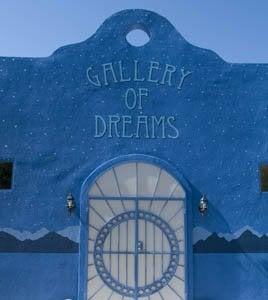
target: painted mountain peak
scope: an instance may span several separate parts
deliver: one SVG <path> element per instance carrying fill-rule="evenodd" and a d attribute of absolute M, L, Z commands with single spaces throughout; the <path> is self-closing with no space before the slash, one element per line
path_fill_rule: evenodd
<path fill-rule="evenodd" d="M 34 240 L 38 239 L 44 236 L 49 233 L 49 230 L 46 228 L 41 228 L 40 230 L 33 232 L 22 230 L 22 231 L 11 228 L 0 228 L 0 232 L 4 232 L 11 235 L 17 239 L 18 240 L 23 241 L 27 239 Z"/>
<path fill-rule="evenodd" d="M 261 234 L 249 226 L 245 226 L 245 227 L 232 234 L 210 233 L 206 230 L 206 235 L 202 232 L 200 228 L 194 231 L 194 234 L 200 233 L 199 236 L 199 240 L 195 235 L 194 252 L 197 253 L 259 253 L 264 253 L 268 252 L 268 236 L 265 234 Z"/>
<path fill-rule="evenodd" d="M 28 252 L 51 253 L 74 253 L 78 251 L 78 243 L 75 242 L 66 237 L 62 236 L 55 232 L 49 232 L 42 236 L 35 239 L 27 239 L 21 240 L 11 234 L 4 231 L 0 231 L 0 252 Z"/>
<path fill-rule="evenodd" d="M 268 233 L 261 233 L 257 231 L 252 227 L 248 225 L 245 226 L 232 233 L 228 232 L 220 232 L 216 234 L 220 237 L 223 237 L 228 241 L 239 238 L 245 231 L 249 231 L 256 236 L 260 238 L 264 235 L 268 235 Z M 193 242 L 194 244 L 201 240 L 206 240 L 209 236 L 213 234 L 213 232 L 209 231 L 206 229 L 200 226 L 198 226 L 193 229 Z"/>
<path fill-rule="evenodd" d="M 50 232 L 47 228 L 44 227 L 34 232 L 23 230 L 19 230 L 11 228 L 0 228 L 0 232 L 5 232 L 17 238 L 18 240 L 23 241 L 27 239 L 34 240 L 38 239 L 44 236 Z M 79 242 L 79 226 L 69 226 L 65 228 L 54 232 L 56 232 L 60 235 L 69 239 L 77 243 Z"/>

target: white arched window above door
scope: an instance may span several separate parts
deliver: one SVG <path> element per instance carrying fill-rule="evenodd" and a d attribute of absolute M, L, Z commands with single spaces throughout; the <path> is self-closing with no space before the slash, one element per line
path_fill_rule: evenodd
<path fill-rule="evenodd" d="M 185 197 L 185 191 L 177 180 L 162 168 L 151 164 L 138 162 L 129 162 L 131 163 L 126 163 L 115 166 L 110 169 L 97 179 L 89 192 L 90 197 L 93 198 L 96 196 L 110 196 L 117 197 L 121 196 L 126 197 L 168 197 L 172 198 Z"/>
<path fill-rule="evenodd" d="M 125 162 L 111 167 L 95 179 L 89 190 L 88 259 L 88 272 L 87 299 L 104 300 L 139 299 L 164 300 L 186 299 L 185 292 L 185 238 L 186 234 L 185 227 L 185 192 L 181 184 L 170 174 L 164 169 L 156 165 L 142 162 Z"/>

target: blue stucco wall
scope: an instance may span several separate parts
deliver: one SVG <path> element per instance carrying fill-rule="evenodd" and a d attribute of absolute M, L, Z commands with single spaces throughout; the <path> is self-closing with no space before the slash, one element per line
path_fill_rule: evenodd
<path fill-rule="evenodd" d="M 32 234 L 46 228 L 50 233 L 66 230 L 65 234 L 77 243 L 79 238 L 79 197 L 82 184 L 91 172 L 101 164 L 120 155 L 135 154 L 145 154 L 161 158 L 180 170 L 191 186 L 193 193 L 193 226 L 210 232 L 231 234 L 246 226 L 265 236 L 268 232 L 268 193 L 260 193 L 259 170 L 260 163 L 267 161 L 268 121 L 268 64 L 228 64 L 212 51 L 199 48 L 188 43 L 167 20 L 154 13 L 141 10 L 122 11 L 108 19 L 92 37 L 81 43 L 60 48 L 47 58 L 0 58 L 0 160 L 14 160 L 13 190 L 0 190 L 0 228 Z M 77 299 L 79 253 L 4 253 L 0 254 L 0 291 L 2 299 L 55 300 L 68 298 Z M 268 262 L 267 253 L 247 254 L 242 249 L 240 254 L 194 254 L 194 299 L 265 300 L 268 296 Z M 95 118 L 96 114 L 106 119 L 109 115 L 118 116 L 128 115 L 135 119 L 139 116 L 172 116 L 172 121 L 177 130 L 168 129 L 164 138 L 158 131 L 158 137 L 140 130 L 138 136 L 130 138 L 124 137 L 120 126 L 118 138 L 115 129 L 110 136 L 96 137 Z M 142 47 L 133 47 L 126 42 L 125 35 L 136 24 L 148 31 L 151 36 L 150 42 Z M 150 96 L 144 98 L 142 109 L 129 109 L 124 102 L 125 92 L 129 89 L 147 88 Z M 125 75 L 133 78 L 134 61 L 138 61 L 139 73 L 144 81 L 133 80 L 120 82 L 118 61 L 123 63 Z M 69 216 L 65 208 L 66 193 L 73 192 L 78 205 L 74 215 Z M 205 217 L 201 217 L 197 208 L 201 194 L 206 194 L 209 201 L 209 211 Z M 170 85 L 167 77 L 161 85 L 166 64 L 176 66 L 177 70 Z M 106 73 L 109 83 L 105 85 L 102 64 L 111 63 L 116 75 L 116 81 L 111 72 Z M 147 81 L 151 61 L 159 63 L 153 74 L 158 82 Z M 92 84 L 88 79 L 98 74 L 102 87 Z M 181 69 L 191 72 L 180 87 Z"/>

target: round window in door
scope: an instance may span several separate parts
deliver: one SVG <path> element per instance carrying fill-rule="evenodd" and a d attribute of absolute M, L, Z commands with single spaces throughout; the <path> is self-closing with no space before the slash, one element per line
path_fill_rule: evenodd
<path fill-rule="evenodd" d="M 153 300 L 164 300 L 186 299 L 185 292 L 185 220 L 184 216 L 185 192 L 180 183 L 165 170 L 156 165 L 140 162 L 129 162 L 113 166 L 95 180 L 89 191 L 88 274 L 87 299 L 104 300 L 138 299 Z"/>

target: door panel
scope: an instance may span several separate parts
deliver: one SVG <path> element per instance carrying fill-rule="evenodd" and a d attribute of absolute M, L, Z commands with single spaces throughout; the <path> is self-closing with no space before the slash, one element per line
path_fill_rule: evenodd
<path fill-rule="evenodd" d="M 185 294 L 185 221 L 184 216 L 185 192 L 181 184 L 165 170 L 158 166 L 141 162 L 126 162 L 110 168 L 95 180 L 89 192 L 89 199 L 88 262 L 88 278 L 87 299 L 99 300 L 124 299 L 167 300 L 186 299 Z"/>
<path fill-rule="evenodd" d="M 134 200 L 90 199 L 89 229 L 88 276 L 88 299 L 104 300 L 115 299 L 150 299 L 165 299 L 169 300 L 184 299 L 185 288 L 184 245 L 184 208 L 183 201 L 168 199 L 164 200 L 142 199 Z"/>

